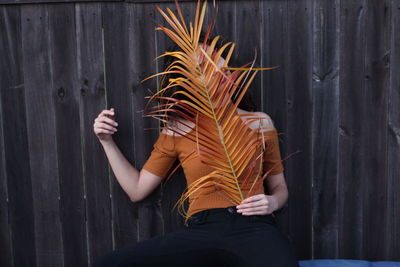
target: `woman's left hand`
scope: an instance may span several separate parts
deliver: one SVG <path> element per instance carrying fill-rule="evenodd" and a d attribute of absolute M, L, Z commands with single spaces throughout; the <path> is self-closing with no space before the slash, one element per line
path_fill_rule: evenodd
<path fill-rule="evenodd" d="M 244 215 L 263 215 L 270 214 L 277 209 L 278 204 L 276 199 L 273 195 L 257 194 L 259 195 L 254 195 L 250 197 L 243 200 L 240 205 L 236 205 L 238 213 L 242 213 Z"/>

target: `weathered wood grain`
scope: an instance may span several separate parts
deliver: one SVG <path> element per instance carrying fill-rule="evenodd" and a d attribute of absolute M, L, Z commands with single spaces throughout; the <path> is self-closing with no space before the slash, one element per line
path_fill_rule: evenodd
<path fill-rule="evenodd" d="M 19 96 L 15 100 L 15 96 L 10 94 L 11 89 L 16 81 L 21 82 L 21 64 L 20 60 L 21 46 L 16 46 L 20 49 L 13 49 L 16 41 L 21 37 L 17 34 L 13 35 L 14 39 L 10 40 L 6 36 L 10 36 L 9 32 L 20 33 L 20 29 L 13 27 L 18 27 L 19 23 L 12 22 L 19 19 L 19 7 L 7 9 L 4 7 L 0 7 L 0 25 L 4 25 L 0 29 L 0 56 L 3 60 L 0 61 L 0 122 L 0 172 L 0 247 L 3 251 L 0 256 L 0 266 L 14 266 L 13 258 L 11 228 L 10 219 L 12 219 L 12 214 L 8 215 L 12 208 L 9 204 L 9 195 L 7 178 L 11 175 L 8 173 L 7 162 L 9 149 L 6 153 L 7 144 L 6 140 L 11 130 L 15 130 L 10 123 L 6 116 L 10 109 L 7 103 L 15 101 L 19 102 Z M 13 77 L 12 72 L 9 72 L 8 65 L 15 64 L 16 75 Z M 11 54 L 7 52 L 13 50 Z M 7 132 L 4 131 L 7 127 Z"/>
<path fill-rule="evenodd" d="M 79 83 L 77 69 L 77 55 L 75 21 L 75 6 L 69 3 L 65 4 L 61 4 L 48 6 L 49 20 L 49 41 L 51 49 L 52 82 L 52 86 L 56 93 L 54 106 L 56 119 L 57 149 L 57 161 L 59 170 L 60 188 L 60 217 L 62 228 L 62 233 L 64 260 L 64 266 L 84 266 L 87 262 L 85 208 L 83 181 L 82 151 L 79 104 L 80 100 L 80 96 Z"/>
<path fill-rule="evenodd" d="M 2 112 L 2 120 L 4 147 L 4 168 L 5 174 L 3 179 L 7 179 L 7 189 L 8 209 L 8 220 L 12 245 L 10 248 L 2 247 L 5 252 L 3 256 L 7 258 L 7 251 L 12 250 L 14 266 L 32 265 L 36 265 L 34 219 L 31 175 L 29 161 L 29 152 L 27 125 L 25 98 L 25 91 L 22 56 L 21 14 L 19 5 L 12 8 L 8 7 L 2 7 L 2 20 L 0 24 L 4 26 L 0 28 L 1 33 L 2 57 L 1 64 L 1 90 Z M 4 243 L 7 240 L 5 236 Z"/>
<path fill-rule="evenodd" d="M 0 266 L 90 266 L 97 257 L 118 248 L 178 229 L 183 226 L 183 219 L 172 207 L 186 186 L 182 170 L 141 202 L 133 203 L 119 185 L 109 165 L 101 145 L 93 132 L 93 122 L 102 109 L 115 107 L 119 130 L 114 136 L 115 142 L 130 162 L 140 170 L 147 159 L 159 134 L 159 124 L 155 119 L 142 117 L 149 89 L 158 90 L 157 78 L 140 84 L 142 79 L 163 69 L 163 60 L 153 61 L 172 44 L 161 31 L 154 31 L 155 26 L 165 23 L 154 6 L 176 8 L 172 0 L 146 1 L 56 1 L 6 1 L 0 8 L 0 147 L 1 151 L 0 202 Z M 319 258 L 344 258 L 378 260 L 399 260 L 399 219 L 400 207 L 399 188 L 400 140 L 399 135 L 400 69 L 400 0 L 335 0 L 231 1 L 217 1 L 218 9 L 214 34 L 238 43 L 236 64 L 252 61 L 256 46 L 259 66 L 281 66 L 275 70 L 260 72 L 253 87 L 259 109 L 271 116 L 280 135 L 282 157 L 301 151 L 284 162 L 286 180 L 289 192 L 288 206 L 278 217 L 279 222 L 293 244 L 300 259 Z M 196 1 L 179 1 L 188 21 L 194 15 Z M 209 0 L 206 24 L 213 10 Z"/>
<path fill-rule="evenodd" d="M 102 13 L 101 4 L 91 4 L 84 3 L 76 5 L 76 32 L 78 59 L 77 59 L 79 88 L 81 96 L 80 99 L 80 109 L 82 145 L 82 149 L 84 173 L 84 187 L 86 206 L 87 244 L 89 259 L 89 265 L 96 258 L 113 249 L 112 226 L 112 222 L 108 162 L 103 149 L 93 131 L 94 120 L 103 109 L 107 108 L 105 90 L 106 90 L 104 52 L 104 38 L 102 24 Z"/>
<path fill-rule="evenodd" d="M 21 28 L 23 59 L 23 65 L 28 142 L 29 146 L 29 158 L 31 174 L 36 254 L 36 265 L 41 266 L 63 266 L 63 250 L 62 227 L 60 220 L 60 197 L 57 141 L 57 123 L 55 113 L 55 103 L 57 99 L 57 91 L 53 86 L 53 67 L 51 63 L 51 49 L 49 41 L 48 5 L 27 5 L 21 7 Z"/>
<path fill-rule="evenodd" d="M 214 11 L 210 4 L 208 7 L 208 19 L 211 19 L 213 13 L 215 22 L 214 20 L 213 36 L 220 35 L 223 43 L 229 42 L 233 42 L 237 43 L 237 8 L 236 10 L 237 1 L 233 0 L 229 1 L 223 1 L 217 3 L 217 9 Z M 231 65 L 237 65 L 238 63 L 237 54 L 238 56 L 238 48 L 236 45 L 234 53 L 230 61 Z"/>
<path fill-rule="evenodd" d="M 9 223 L 9 206 L 8 204 L 9 200 L 8 196 L 6 164 L 6 159 L 3 152 L 0 156 L 0 171 L 1 169 L 0 178 L 0 193 L 1 197 L 0 202 L 0 247 L 4 249 L 3 253 L 0 257 L 0 264 L 3 266 L 13 266 L 13 257 L 11 237 L 11 231 Z M 1 110 L 0 115 L 0 147 L 1 151 L 5 151 L 3 120 L 3 113 Z M 0 109 L 4 105 L 1 102 Z M 0 43 L 0 48 L 2 47 Z"/>
<path fill-rule="evenodd" d="M 301 151 L 301 153 L 297 154 L 286 161 L 286 174 L 288 190 L 291 192 L 289 197 L 291 201 L 288 206 L 289 226 L 289 230 L 288 234 L 291 240 L 298 250 L 299 259 L 310 258 L 312 249 L 312 181 L 313 169 L 312 140 L 313 136 L 312 125 L 313 98 L 312 93 L 312 46 L 313 40 L 312 35 L 312 6 L 310 1 L 302 1 L 288 1 L 288 45 L 286 70 L 285 68 L 287 107 L 287 118 L 286 133 L 288 137 L 286 144 L 287 153 L 293 153 L 297 151 Z"/>
<path fill-rule="evenodd" d="M 313 134 L 312 140 L 313 154 L 313 170 L 312 193 L 313 197 L 312 206 L 312 224 L 314 236 L 313 241 L 313 258 L 333 258 L 338 257 L 338 202 L 338 181 L 340 178 L 338 174 L 338 144 L 339 138 L 338 134 L 339 114 L 339 13 L 339 1 L 314 1 L 313 12 L 313 71 L 312 75 L 313 79 L 313 99 L 314 99 L 312 124 Z"/>
<path fill-rule="evenodd" d="M 362 249 L 363 249 L 362 257 L 367 260 L 380 260 L 388 244 L 385 239 L 385 229 L 381 226 L 385 224 L 387 210 L 386 199 L 389 192 L 388 183 L 387 156 L 388 111 L 389 71 L 390 38 L 391 28 L 391 0 L 385 0 L 377 1 L 367 0 L 366 5 L 368 18 L 365 25 L 366 34 L 365 37 L 365 59 L 364 68 L 365 72 L 364 93 L 363 97 L 358 100 L 363 102 L 363 117 L 359 119 L 363 121 L 361 170 L 365 171 L 360 178 L 362 182 L 361 190 L 363 201 L 362 205 L 363 213 L 363 220 L 362 227 L 364 236 Z"/>
<path fill-rule="evenodd" d="M 339 245 L 339 255 L 343 258 L 362 258 L 363 231 L 362 222 L 363 222 L 362 195 L 364 180 L 366 166 L 362 163 L 363 145 L 362 138 L 364 130 L 363 127 L 366 118 L 363 115 L 365 104 L 364 92 L 365 84 L 364 68 L 365 56 L 365 38 L 366 4 L 364 0 L 354 0 L 341 3 L 340 18 L 340 73 L 339 112 L 339 194 L 340 198 L 339 213 L 339 220 L 340 224 L 339 233 L 340 244 Z"/>
<path fill-rule="evenodd" d="M 262 78 L 261 85 L 263 106 L 262 111 L 267 113 L 271 118 L 279 134 L 280 146 L 280 150 L 282 158 L 288 155 L 286 147 L 286 143 L 288 136 L 286 127 L 287 123 L 287 112 L 286 86 L 285 71 L 287 67 L 288 36 L 287 25 L 288 21 L 287 14 L 287 1 L 262 1 L 262 27 L 261 50 L 261 65 L 265 67 L 269 67 L 276 66 L 280 68 L 259 73 Z M 284 207 L 277 213 L 277 221 L 287 234 L 289 230 L 289 218 L 287 212 L 287 208 L 289 204 L 289 200 Z M 268 188 L 265 181 L 264 186 L 265 191 L 268 195 Z M 289 189 L 289 196 L 292 192 Z M 284 160 L 283 165 L 287 164 Z"/>
<path fill-rule="evenodd" d="M 253 0 L 245 2 L 247 3 L 243 6 L 240 2 L 236 2 L 235 23 L 235 35 L 237 39 L 236 53 L 238 66 L 241 66 L 245 64 L 250 63 L 255 59 L 254 67 L 265 67 L 261 65 L 261 49 L 262 27 L 261 0 Z M 249 88 L 248 93 L 253 99 L 258 111 L 263 110 L 263 92 L 261 86 L 261 74 L 259 71 Z M 223 13 L 223 10 L 219 11 Z"/>
<path fill-rule="evenodd" d="M 115 142 L 128 161 L 133 163 L 134 157 L 134 138 L 133 127 L 134 123 L 133 104 L 131 99 L 132 93 L 130 82 L 132 74 L 129 67 L 130 63 L 129 59 L 132 52 L 131 43 L 129 39 L 130 23 L 129 9 L 122 3 L 104 3 L 102 6 L 102 23 L 104 31 L 104 45 L 106 88 L 107 108 L 113 107 L 116 112 L 116 120 L 118 123 L 117 132 L 112 136 Z M 111 169 L 110 170 L 110 177 L 112 189 L 112 213 L 113 225 L 115 248 L 119 248 L 124 247 L 133 242 L 137 241 L 137 206 L 133 204 L 126 192 L 123 191 Z"/>
<path fill-rule="evenodd" d="M 387 153 L 388 161 L 387 168 L 388 182 L 386 196 L 386 203 L 387 209 L 384 230 L 385 228 L 385 242 L 386 246 L 384 254 L 380 257 L 396 261 L 400 261 L 400 230 L 399 226 L 400 202 L 400 171 L 398 167 L 400 164 L 400 103 L 400 75 L 397 74 L 400 72 L 400 0 L 392 1 L 391 12 L 392 16 L 391 29 L 391 41 L 390 64 L 390 87 L 388 95 L 388 122 Z"/>

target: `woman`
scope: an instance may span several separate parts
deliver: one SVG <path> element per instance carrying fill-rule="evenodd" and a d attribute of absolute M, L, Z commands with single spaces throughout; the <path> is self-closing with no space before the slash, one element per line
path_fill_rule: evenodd
<path fill-rule="evenodd" d="M 106 254 L 96 260 L 93 266 L 157 266 L 161 267 L 194 266 L 240 266 L 247 267 L 272 266 L 287 267 L 298 266 L 296 254 L 290 242 L 278 226 L 272 213 L 283 207 L 288 200 L 288 193 L 285 181 L 276 131 L 270 118 L 267 114 L 260 112 L 251 112 L 262 118 L 261 124 L 269 126 L 270 131 L 265 133 L 274 136 L 266 141 L 266 149 L 263 156 L 263 170 L 271 169 L 267 179 L 268 195 L 264 194 L 262 187 L 257 188 L 251 196 L 243 200 L 240 205 L 234 205 L 217 192 L 204 190 L 197 200 L 190 203 L 188 213 L 190 217 L 184 227 L 176 231 L 152 238 Z M 102 144 L 111 166 L 119 183 L 132 201 L 136 202 L 145 198 L 156 188 L 160 185 L 177 158 L 181 160 L 195 147 L 195 143 L 183 136 L 192 132 L 195 127 L 193 122 L 180 118 L 176 119 L 168 128 L 163 129 L 149 158 L 144 165 L 140 172 L 129 163 L 112 140 L 112 135 L 116 132 L 115 111 L 112 107 L 110 110 L 103 110 L 95 120 L 94 131 Z M 182 166 L 188 183 L 192 183 L 198 178 L 211 172 L 211 168 L 201 162 L 199 158 L 195 158 Z M 241 109 L 248 107 L 245 99 L 237 110 L 238 114 L 250 114 L 249 110 Z"/>

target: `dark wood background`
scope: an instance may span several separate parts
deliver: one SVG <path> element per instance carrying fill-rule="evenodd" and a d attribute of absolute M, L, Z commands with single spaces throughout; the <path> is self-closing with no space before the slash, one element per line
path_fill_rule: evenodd
<path fill-rule="evenodd" d="M 93 120 L 103 108 L 115 107 L 119 130 L 113 138 L 128 160 L 139 169 L 144 163 L 158 134 L 156 130 L 143 130 L 159 126 L 154 119 L 142 117 L 141 110 L 149 88 L 156 90 L 155 80 L 142 84 L 138 81 L 162 69 L 162 62 L 152 60 L 171 44 L 163 33 L 153 31 L 156 25 L 163 22 L 152 1 L 27 1 L 3 0 L 0 6 L 0 105 L 0 266 L 86 266 L 98 256 L 114 249 L 174 230 L 182 225 L 182 220 L 172 207 L 185 185 L 181 173 L 141 203 L 131 203 L 116 181 L 101 146 L 93 132 Z M 219 9 L 215 33 L 237 42 L 238 64 L 253 60 L 256 50 L 258 66 L 282 66 L 277 70 L 261 72 L 253 84 L 252 91 L 260 110 L 270 114 L 282 135 L 281 150 L 283 157 L 297 151 L 302 151 L 284 162 L 289 194 L 288 207 L 277 217 L 283 230 L 294 244 L 300 259 L 323 258 L 345 258 L 375 260 L 400 260 L 400 73 L 400 0 L 245 0 L 241 1 L 217 1 Z M 193 15 L 195 3 L 183 2 L 182 7 L 189 18 Z M 172 1 L 158 1 L 161 7 L 173 7 Z"/>

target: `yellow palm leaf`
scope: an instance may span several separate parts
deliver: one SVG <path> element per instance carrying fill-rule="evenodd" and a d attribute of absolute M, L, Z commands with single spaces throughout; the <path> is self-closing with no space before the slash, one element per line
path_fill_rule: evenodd
<path fill-rule="evenodd" d="M 182 135 L 196 143 L 196 149 L 191 154 L 200 155 L 201 161 L 214 169 L 211 173 L 198 179 L 187 187 L 178 202 L 180 212 L 187 218 L 187 214 L 183 207 L 184 201 L 188 199 L 193 202 L 205 187 L 212 187 L 222 194 L 234 204 L 238 204 L 244 199 L 243 190 L 240 185 L 240 179 L 247 181 L 252 174 L 257 171 L 255 161 L 260 158 L 257 148 L 263 145 L 264 140 L 262 135 L 263 127 L 251 128 L 249 127 L 263 118 L 254 114 L 250 120 L 237 112 L 237 107 L 259 70 L 274 69 L 272 68 L 249 68 L 245 67 L 235 68 L 229 67 L 229 62 L 234 50 L 235 44 L 230 42 L 223 45 L 219 49 L 215 47 L 220 37 L 218 36 L 208 42 L 207 37 L 210 33 L 210 27 L 206 33 L 206 40 L 200 45 L 200 34 L 202 30 L 207 4 L 198 0 L 194 22 L 190 23 L 188 28 L 178 4 L 176 0 L 177 15 L 168 8 L 164 11 L 157 7 L 158 10 L 170 27 L 162 26 L 157 27 L 156 30 L 161 30 L 175 43 L 180 47 L 181 51 L 168 51 L 158 57 L 173 56 L 176 60 L 163 71 L 147 78 L 145 80 L 158 76 L 164 76 L 168 74 L 178 74 L 179 77 L 167 81 L 167 85 L 148 98 L 162 100 L 167 104 L 161 104 L 146 114 L 164 122 L 166 127 L 180 134 L 173 128 L 169 127 L 168 121 L 177 119 L 170 114 L 175 113 L 195 124 L 195 131 Z M 176 87 L 181 88 L 168 97 L 164 96 L 168 90 Z M 226 52 L 225 62 L 221 66 L 220 58 Z M 182 100 L 178 99 L 178 95 L 186 97 Z M 190 159 L 188 156 L 181 163 Z M 258 182 L 253 181 L 252 187 Z M 209 47 L 205 46 L 209 42 Z"/>

